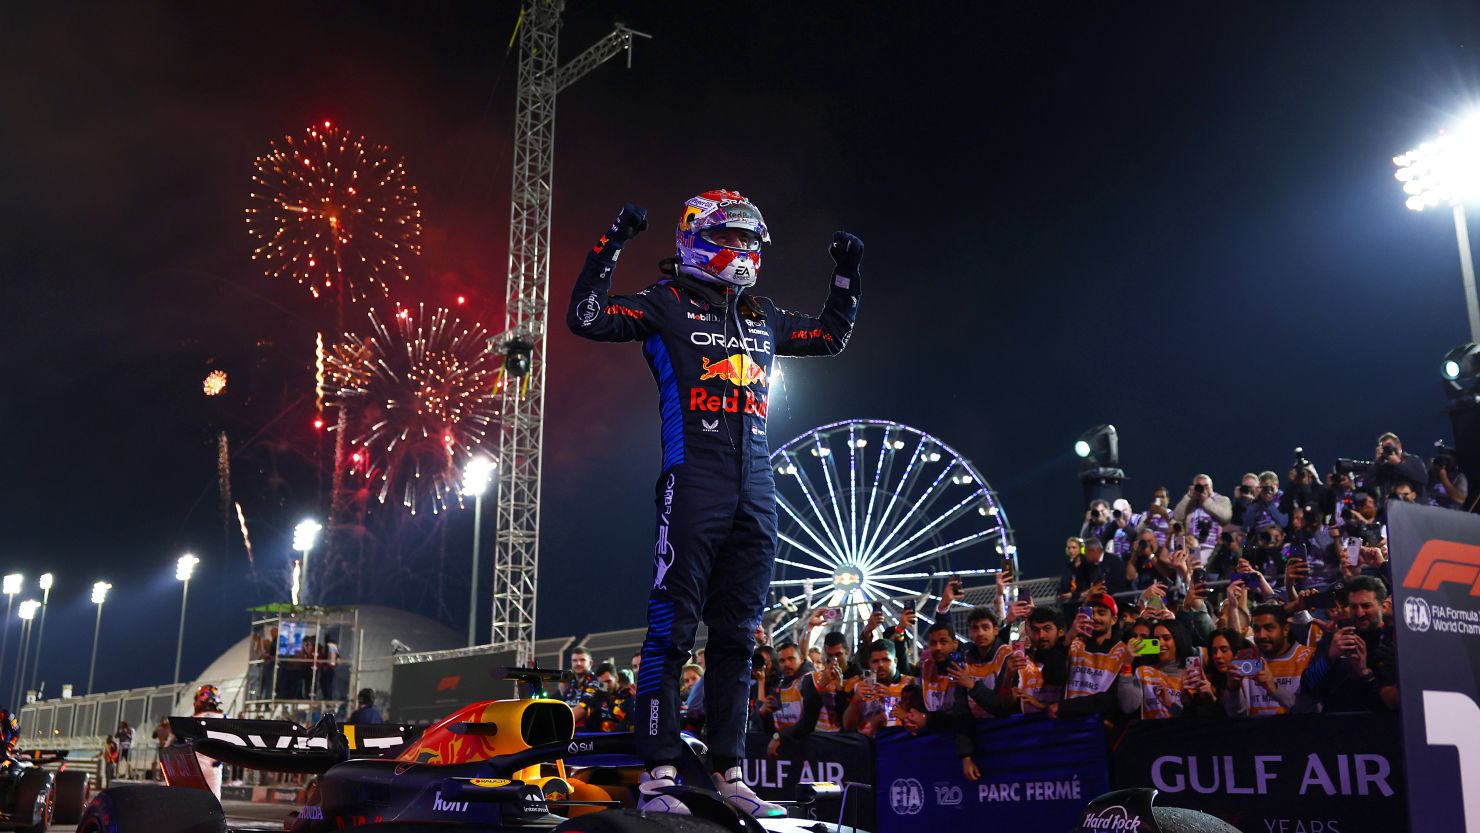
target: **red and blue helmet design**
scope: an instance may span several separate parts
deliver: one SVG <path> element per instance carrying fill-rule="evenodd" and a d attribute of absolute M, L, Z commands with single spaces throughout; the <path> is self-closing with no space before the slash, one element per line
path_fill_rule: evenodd
<path fill-rule="evenodd" d="M 768 229 L 758 208 L 739 192 L 725 189 L 707 191 L 686 201 L 676 234 L 678 270 L 699 280 L 738 287 L 749 287 L 755 283 L 761 263 L 761 246 L 770 242 Z M 742 246 L 723 245 L 710 239 L 710 234 L 719 229 L 735 229 L 745 232 Z"/>
<path fill-rule="evenodd" d="M 3 744 L 3 751 L 7 753 L 15 750 L 20 738 L 20 727 L 17 717 L 7 709 L 0 709 L 0 744 Z"/>
<path fill-rule="evenodd" d="M 199 687 L 194 699 L 194 709 L 197 714 L 205 712 L 221 712 L 221 699 L 219 689 L 213 685 L 207 684 Z"/>

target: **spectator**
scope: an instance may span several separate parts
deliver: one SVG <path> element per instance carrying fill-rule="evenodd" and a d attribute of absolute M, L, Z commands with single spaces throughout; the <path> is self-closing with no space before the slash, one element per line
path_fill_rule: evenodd
<path fill-rule="evenodd" d="M 1079 716 L 1091 714 L 1112 715 L 1116 712 L 1115 682 L 1120 669 L 1130 661 L 1125 644 L 1115 637 L 1115 625 L 1118 614 L 1117 603 L 1109 594 L 1091 594 L 1076 615 L 1069 639 L 1069 671 L 1064 698 L 1058 709 L 1050 708 L 1049 715 Z"/>
<path fill-rule="evenodd" d="M 575 710 L 577 723 L 586 725 L 587 731 L 602 732 L 631 732 L 632 698 L 623 680 L 617 675 L 616 670 L 611 663 L 604 662 L 596 667 L 591 683 L 587 685 Z"/>
<path fill-rule="evenodd" d="M 824 664 L 824 660 L 823 653 L 820 646 L 814 645 L 807 650 L 807 659 L 814 669 L 819 668 Z"/>
<path fill-rule="evenodd" d="M 1390 432 L 1382 435 L 1378 438 L 1372 473 L 1372 483 L 1378 494 L 1386 494 L 1400 482 L 1407 482 L 1416 493 L 1424 490 L 1428 483 L 1428 472 L 1423 460 L 1415 455 L 1403 453 L 1401 440 L 1394 434 Z"/>
<path fill-rule="evenodd" d="M 1077 564 L 1082 555 L 1084 541 L 1078 537 L 1070 537 L 1066 540 L 1065 549 L 1066 560 L 1071 564 Z"/>
<path fill-rule="evenodd" d="M 1305 570 L 1305 578 L 1319 582 L 1333 581 L 1340 576 L 1340 561 L 1335 545 L 1328 531 L 1321 523 L 1321 515 L 1314 505 L 1295 508 L 1286 547 L 1290 559 L 1303 559 Z"/>
<path fill-rule="evenodd" d="M 1205 474 L 1197 474 L 1185 495 L 1179 502 L 1174 511 L 1174 519 L 1183 523 L 1186 530 L 1195 535 L 1199 543 L 1198 563 L 1205 562 L 1218 542 L 1223 526 L 1230 523 L 1232 515 L 1231 503 L 1228 498 L 1216 492 L 1210 477 Z"/>
<path fill-rule="evenodd" d="M 777 677 L 775 670 L 775 651 L 769 646 L 759 646 L 752 656 L 752 678 L 749 697 L 749 708 L 753 723 L 761 728 L 764 733 L 774 733 L 774 728 L 770 715 L 762 712 L 761 707 L 769 696 L 776 689 Z"/>
<path fill-rule="evenodd" d="M 802 661 L 800 649 L 794 642 L 787 642 L 779 646 L 777 660 L 781 675 L 777 690 L 768 701 L 775 729 L 767 751 L 768 757 L 776 757 L 783 744 L 803 741 L 816 730 L 824 707 L 822 696 L 816 685 L 813 666 Z"/>
<path fill-rule="evenodd" d="M 1214 630 L 1207 640 L 1194 673 L 1184 674 L 1184 714 L 1196 717 L 1225 717 L 1233 707 L 1233 690 L 1240 687 L 1241 682 L 1232 672 L 1232 662 L 1239 653 L 1251 650 L 1250 644 L 1239 632 L 1226 629 Z"/>
<path fill-rule="evenodd" d="M 698 733 L 703 729 L 705 715 L 703 669 L 698 663 L 683 666 L 682 677 L 687 684 L 681 717 L 682 728 L 691 732 Z"/>
<path fill-rule="evenodd" d="M 1441 442 L 1435 443 L 1436 453 L 1428 466 L 1428 485 L 1424 500 L 1430 505 L 1448 509 L 1461 509 L 1466 506 L 1468 498 L 1468 485 L 1466 477 L 1460 470 L 1454 451 Z"/>
<path fill-rule="evenodd" d="M 106 779 L 105 785 L 117 776 L 117 769 L 121 754 L 119 747 L 113 736 L 105 736 L 104 758 Z"/>
<path fill-rule="evenodd" d="M 268 700 L 273 699 L 276 691 L 279 632 L 277 626 L 272 626 L 258 643 L 258 652 L 257 656 L 261 661 L 258 695 L 261 699 Z"/>
<path fill-rule="evenodd" d="M 959 713 L 926 710 L 924 693 L 918 684 L 909 684 L 902 689 L 900 698 L 892 716 L 898 725 L 905 728 L 912 736 L 949 728 L 954 734 L 956 751 L 962 762 L 963 775 L 970 781 L 980 780 L 980 770 L 973 761 L 974 744 L 969 717 L 965 718 Z"/>
<path fill-rule="evenodd" d="M 150 779 L 160 779 L 161 765 L 162 756 L 158 752 L 173 743 L 172 730 L 167 716 L 161 716 L 152 734 L 156 744 L 156 753 L 155 766 L 150 775 Z"/>
<path fill-rule="evenodd" d="M 858 668 L 850 664 L 847 652 L 846 638 L 841 632 L 829 632 L 824 638 L 824 663 L 812 673 L 812 683 L 822 701 L 822 708 L 818 716 L 816 731 L 828 733 L 842 731 L 843 715 L 847 705 L 847 688 L 857 678 Z"/>
<path fill-rule="evenodd" d="M 1353 496 L 1357 489 L 1353 478 L 1350 472 L 1334 468 L 1327 478 L 1328 487 L 1325 493 L 1325 503 L 1319 505 L 1323 513 L 1339 523 L 1345 519 L 1352 505 Z"/>
<path fill-rule="evenodd" d="M 1342 528 L 1344 537 L 1348 536 L 1359 538 L 1368 546 L 1377 546 L 1383 538 L 1382 525 L 1378 518 L 1378 505 L 1369 493 L 1362 491 L 1353 492 L 1351 506 Z"/>
<path fill-rule="evenodd" d="M 1311 647 L 1291 641 L 1287 611 L 1280 604 L 1265 604 L 1252 609 L 1251 620 L 1256 652 L 1246 652 L 1233 663 L 1234 672 L 1240 680 L 1240 687 L 1233 693 L 1231 713 L 1253 716 L 1266 716 L 1308 710 L 1304 702 L 1297 703 L 1302 676 L 1312 656 Z M 1245 671 L 1238 670 L 1241 660 L 1252 660 Z"/>
<path fill-rule="evenodd" d="M 1139 517 L 1135 515 L 1129 502 L 1123 498 L 1114 501 L 1112 505 L 1111 537 L 1107 545 L 1107 551 L 1125 561 L 1129 555 L 1136 537 Z"/>
<path fill-rule="evenodd" d="M 1398 685 L 1392 630 L 1384 626 L 1384 615 L 1389 608 L 1387 587 L 1375 577 L 1362 575 L 1348 579 L 1337 597 L 1350 624 L 1325 633 L 1318 644 L 1301 680 L 1302 690 L 1320 702 L 1323 711 L 1382 711 L 1398 709 Z"/>
<path fill-rule="evenodd" d="M 1137 525 L 1137 532 L 1151 531 L 1156 537 L 1158 546 L 1166 545 L 1169 536 L 1172 519 L 1172 513 L 1168 498 L 1168 490 L 1164 485 L 1154 489 L 1152 500 L 1145 513 L 1139 516 L 1139 521 Z"/>
<path fill-rule="evenodd" d="M 1164 719 L 1182 716 L 1184 708 L 1184 660 L 1193 654 L 1188 639 L 1178 626 L 1166 621 L 1143 619 L 1137 623 L 1137 628 L 1144 629 L 1145 636 L 1135 632 L 1126 644 L 1127 653 L 1136 661 L 1134 667 L 1122 667 L 1120 679 L 1115 687 L 1121 709 L 1128 714 L 1138 714 L 1143 719 Z M 1153 639 L 1157 641 L 1156 654 L 1143 654 L 1142 650 Z"/>
<path fill-rule="evenodd" d="M 132 744 L 135 736 L 135 730 L 125 721 L 121 721 L 114 736 L 117 740 L 119 764 L 118 768 L 119 778 L 127 777 L 131 774 L 129 761 Z"/>
<path fill-rule="evenodd" d="M 318 684 L 318 696 L 320 700 L 335 700 L 335 687 L 337 667 L 340 657 L 340 651 L 336 642 L 332 638 L 326 637 L 324 644 L 319 647 L 315 665 Z"/>
<path fill-rule="evenodd" d="M 1243 528 L 1245 524 L 1245 514 L 1248 506 L 1252 503 L 1259 488 L 1259 479 L 1257 475 L 1251 472 L 1242 476 L 1240 484 L 1235 488 L 1235 495 L 1231 503 L 1231 524 Z"/>
<path fill-rule="evenodd" d="M 1412 486 L 1406 482 L 1399 481 L 1392 489 L 1389 494 L 1387 503 L 1390 504 L 1394 502 L 1416 503 L 1418 495 Z M 1387 517 L 1387 506 L 1385 505 L 1379 516 L 1385 524 Z"/>
<path fill-rule="evenodd" d="M 896 651 L 895 667 L 903 674 L 913 674 L 917 672 L 917 665 L 913 660 L 915 652 L 915 629 L 917 625 L 917 614 L 913 602 L 905 602 L 902 608 L 897 623 L 884 630 L 880 638 L 890 643 Z M 864 653 L 865 648 L 870 650 L 875 641 L 875 635 L 883 620 L 882 606 L 876 605 L 861 634 L 861 643 L 860 654 Z"/>
<path fill-rule="evenodd" d="M 1279 508 L 1285 494 L 1280 491 L 1277 476 L 1272 470 L 1260 473 L 1258 488 L 1245 510 L 1242 526 L 1250 538 L 1256 538 L 1260 532 L 1271 527 L 1283 528 L 1289 525 L 1288 511 Z"/>
<path fill-rule="evenodd" d="M 1131 552 L 1126 560 L 1127 578 L 1129 582 L 1138 586 L 1145 586 L 1141 575 L 1153 568 L 1158 554 L 1165 546 L 1158 539 L 1154 532 L 1149 529 L 1143 529 L 1138 535 Z"/>
<path fill-rule="evenodd" d="M 1179 597 L 1185 595 L 1189 582 L 1188 576 L 1190 568 L 1188 550 L 1180 548 L 1173 550 L 1163 546 L 1156 552 L 1149 565 L 1149 569 L 1139 574 L 1137 584 L 1142 589 L 1158 583 L 1163 585 Z"/>
<path fill-rule="evenodd" d="M 881 639 L 871 645 L 868 652 L 869 669 L 855 686 L 852 698 L 844 715 L 844 727 L 849 731 L 860 731 L 872 736 L 881 728 L 897 725 L 897 717 L 894 712 L 903 687 L 916 682 L 915 678 L 898 673 L 895 663 L 896 653 L 893 644 Z"/>
<path fill-rule="evenodd" d="M 1239 561 L 1243 559 L 1244 534 L 1242 528 L 1231 526 L 1222 530 L 1219 536 L 1219 542 L 1211 554 L 1203 562 L 1206 569 L 1217 576 L 1227 576 L 1235 572 Z"/>
<path fill-rule="evenodd" d="M 920 685 L 924 700 L 925 710 L 929 712 L 941 712 L 953 710 L 957 701 L 955 680 L 964 680 L 963 686 L 969 682 L 970 678 L 959 655 L 960 645 L 948 617 L 942 616 L 928 629 L 926 633 L 928 652 L 920 662 Z"/>
<path fill-rule="evenodd" d="M 635 680 L 638 676 L 640 670 L 641 658 L 641 650 L 633 651 L 630 662 L 631 675 Z"/>
<path fill-rule="evenodd" d="M 583 646 L 577 646 L 570 651 L 570 678 L 562 683 L 562 698 L 574 711 L 580 703 L 585 692 L 594 682 L 595 678 L 591 671 L 591 655 L 589 650 Z M 575 727 L 578 731 L 586 727 L 580 712 L 577 712 Z"/>
<path fill-rule="evenodd" d="M 844 679 L 855 677 L 863 670 L 849 655 L 846 636 L 842 632 L 833 631 L 824 635 L 823 644 L 824 657 L 827 664 L 839 666 Z"/>
<path fill-rule="evenodd" d="M 1323 505 L 1328 501 L 1327 488 L 1321 482 L 1316 467 L 1307 460 L 1303 466 L 1298 461 L 1288 472 L 1288 487 L 1283 494 L 1280 503 L 1280 508 L 1283 513 L 1292 516 L 1297 507 L 1315 507 Z"/>
<path fill-rule="evenodd" d="M 1091 502 L 1085 515 L 1085 519 L 1080 531 L 1079 537 L 1087 542 L 1091 538 L 1097 539 L 1103 544 L 1107 544 L 1114 532 L 1110 507 L 1106 501 L 1097 498 Z"/>
<path fill-rule="evenodd" d="M 1251 537 L 1255 542 L 1254 548 L 1244 552 L 1245 559 L 1253 568 L 1267 577 L 1281 576 L 1285 570 L 1285 534 L 1282 526 L 1268 525 L 1255 534 L 1251 533 Z"/>
<path fill-rule="evenodd" d="M 1062 700 L 1067 677 L 1068 653 L 1064 643 L 1064 628 L 1058 612 L 1052 608 L 1034 607 L 1027 617 L 1026 640 L 1014 643 L 1004 663 L 1006 669 L 999 682 L 999 694 L 1005 712 L 1021 711 L 1026 714 L 1044 712 Z"/>
<path fill-rule="evenodd" d="M 1092 537 L 1086 540 L 1085 550 L 1077 565 L 1066 566 L 1058 586 L 1060 601 L 1078 600 L 1087 594 L 1123 592 L 1128 589 L 1126 565 L 1117 556 L 1106 554 L 1100 540 Z"/>
<path fill-rule="evenodd" d="M 357 708 L 350 715 L 346 721 L 347 724 L 357 725 L 368 724 L 379 724 L 385 722 L 382 714 L 375 704 L 375 691 L 371 688 L 363 688 L 357 694 Z"/>
<path fill-rule="evenodd" d="M 978 607 L 971 610 L 967 618 L 970 642 L 961 651 L 958 671 L 954 675 L 952 682 L 961 688 L 971 717 L 983 718 L 1006 714 L 998 694 L 999 680 L 1012 649 L 1000 638 L 1003 632 L 996 614 L 988 608 Z M 1031 614 L 1031 602 L 1014 603 L 1014 615 L 1020 612 L 1024 616 Z"/>

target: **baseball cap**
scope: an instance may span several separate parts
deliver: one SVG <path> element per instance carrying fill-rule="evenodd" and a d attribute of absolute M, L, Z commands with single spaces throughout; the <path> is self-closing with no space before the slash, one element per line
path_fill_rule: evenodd
<path fill-rule="evenodd" d="M 1118 617 L 1119 613 L 1117 604 L 1113 597 L 1105 593 L 1099 593 L 1087 597 L 1086 604 L 1092 606 L 1099 606 L 1107 608 L 1113 616 Z"/>

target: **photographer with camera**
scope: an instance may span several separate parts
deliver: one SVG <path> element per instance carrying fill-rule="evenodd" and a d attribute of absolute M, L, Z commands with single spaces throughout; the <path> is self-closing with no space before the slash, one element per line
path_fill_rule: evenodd
<path fill-rule="evenodd" d="M 1168 498 L 1168 489 L 1163 485 L 1154 490 L 1151 502 L 1146 511 L 1138 516 L 1138 522 L 1136 528 L 1138 534 L 1149 530 L 1154 534 L 1157 540 L 1158 546 L 1166 545 L 1170 532 L 1172 517 L 1171 505 Z"/>
<path fill-rule="evenodd" d="M 1342 615 L 1335 623 L 1336 629 L 1325 633 L 1315 648 L 1313 657 L 1302 676 L 1302 691 L 1319 701 L 1324 712 L 1397 710 L 1398 706 L 1398 682 L 1392 629 L 1384 625 L 1384 616 L 1391 613 L 1391 604 L 1386 586 L 1377 577 L 1362 575 L 1347 579 L 1338 598 Z"/>
<path fill-rule="evenodd" d="M 1257 493 L 1259 485 L 1259 478 L 1253 472 L 1244 474 L 1239 485 L 1235 487 L 1235 493 L 1231 503 L 1232 511 L 1231 523 L 1235 526 L 1244 527 L 1245 512 Z"/>
<path fill-rule="evenodd" d="M 1154 569 L 1158 553 L 1165 549 L 1165 545 L 1160 544 L 1152 530 L 1143 530 L 1138 536 L 1126 561 L 1128 580 L 1137 587 L 1143 587 L 1151 580 L 1146 574 Z"/>
<path fill-rule="evenodd" d="M 1095 538 L 1108 545 L 1114 533 L 1116 527 L 1113 521 L 1112 510 L 1106 501 L 1097 499 L 1091 502 L 1079 534 L 1080 538 L 1087 540 L 1091 538 Z"/>
<path fill-rule="evenodd" d="M 1290 530 L 1286 539 L 1287 563 L 1297 559 L 1302 561 L 1305 574 L 1299 578 L 1325 582 L 1332 581 L 1340 577 L 1340 561 L 1333 538 L 1322 524 L 1322 516 L 1313 504 L 1295 508 L 1291 521 Z"/>
<path fill-rule="evenodd" d="M 1218 543 L 1223 526 L 1230 523 L 1232 516 L 1231 502 L 1227 497 L 1215 492 L 1211 479 L 1207 474 L 1197 474 L 1186 494 L 1177 505 L 1174 511 L 1174 518 L 1184 524 L 1186 530 L 1197 538 L 1200 550 L 1197 559 L 1199 563 L 1206 561 Z"/>
<path fill-rule="evenodd" d="M 1289 525 L 1288 513 L 1280 508 L 1284 494 L 1280 491 L 1277 475 L 1272 471 L 1264 471 L 1259 476 L 1258 487 L 1251 501 L 1245 509 L 1243 527 L 1251 539 L 1257 539 L 1260 533 L 1272 526 L 1282 529 Z"/>
<path fill-rule="evenodd" d="M 1428 469 L 1428 484 L 1427 491 L 1423 493 L 1425 502 L 1436 507 L 1448 509 L 1464 509 L 1468 499 L 1468 486 L 1467 479 L 1460 469 L 1454 449 L 1450 448 L 1441 440 L 1435 443 L 1435 455 L 1430 462 Z"/>
<path fill-rule="evenodd" d="M 1284 514 L 1292 516 L 1298 507 L 1323 505 L 1327 501 L 1326 494 L 1327 488 L 1320 480 L 1318 470 L 1304 455 L 1303 448 L 1297 447 L 1294 451 L 1294 459 L 1288 475 L 1288 485 L 1281 497 L 1279 507 Z"/>
<path fill-rule="evenodd" d="M 1398 482 L 1406 482 L 1417 492 L 1422 492 L 1428 484 L 1428 472 L 1423 460 L 1417 456 L 1403 453 L 1401 440 L 1395 434 L 1388 432 L 1379 437 L 1375 454 L 1371 482 L 1380 495 L 1386 495 Z"/>

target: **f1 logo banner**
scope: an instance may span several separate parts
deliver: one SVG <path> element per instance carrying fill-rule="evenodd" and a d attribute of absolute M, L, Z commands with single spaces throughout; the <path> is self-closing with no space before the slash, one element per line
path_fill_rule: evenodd
<path fill-rule="evenodd" d="M 1389 544 L 1395 593 L 1393 608 L 1399 656 L 1399 676 L 1411 830 L 1480 831 L 1480 519 L 1472 514 L 1395 502 L 1388 509 Z"/>

